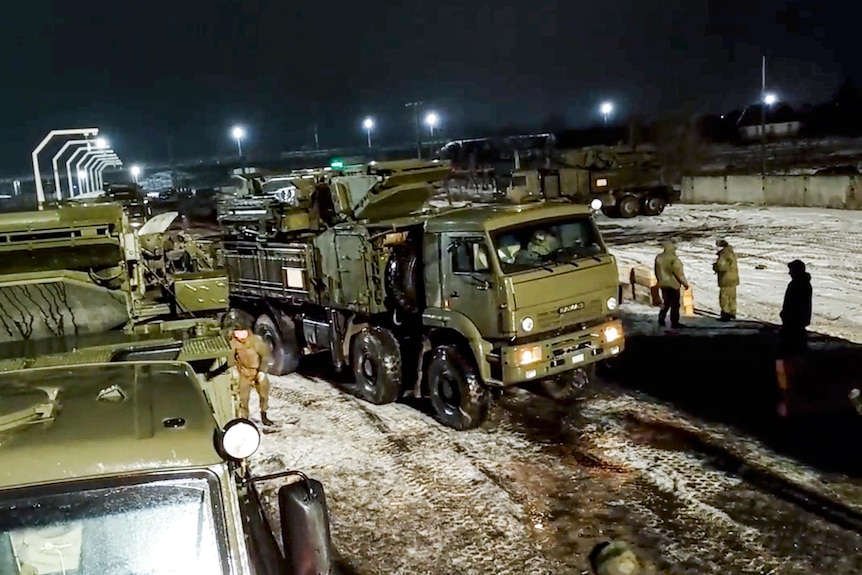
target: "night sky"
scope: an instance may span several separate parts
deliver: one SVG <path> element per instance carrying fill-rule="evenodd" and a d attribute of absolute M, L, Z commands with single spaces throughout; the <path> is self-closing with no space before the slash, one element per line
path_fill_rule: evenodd
<path fill-rule="evenodd" d="M 380 139 L 399 140 L 411 134 L 404 102 L 421 99 L 440 112 L 450 135 L 460 135 L 467 125 L 537 125 L 552 114 L 560 114 L 574 127 L 597 121 L 597 104 L 606 97 L 615 101 L 621 115 L 717 111 L 742 106 L 759 95 L 761 51 L 769 56 L 769 87 L 797 105 L 828 98 L 845 76 L 862 76 L 857 27 L 859 7 L 841 9 L 813 1 L 691 0 L 483 0 L 290 2 L 282 0 L 151 0 L 147 2 L 67 0 L 5 0 L 0 26 L 2 89 L 0 93 L 0 175 L 26 172 L 29 153 L 50 128 L 98 125 L 128 162 L 166 158 L 169 135 L 177 158 L 229 153 L 234 148 L 227 131 L 237 121 L 249 127 L 249 151 L 276 151 L 313 143 L 313 123 L 318 120 L 322 147 L 363 143 L 362 116 L 375 115 Z"/>

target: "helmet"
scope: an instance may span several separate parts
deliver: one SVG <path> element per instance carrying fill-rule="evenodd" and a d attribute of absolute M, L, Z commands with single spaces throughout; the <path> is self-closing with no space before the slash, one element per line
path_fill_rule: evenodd
<path fill-rule="evenodd" d="M 253 319 L 251 315 L 241 310 L 235 309 L 229 309 L 222 317 L 221 323 L 222 328 L 230 332 L 237 330 L 252 330 Z"/>
<path fill-rule="evenodd" d="M 533 232 L 528 247 L 529 250 L 540 255 L 547 255 L 559 248 L 559 242 L 555 236 L 547 231 L 542 229 Z"/>

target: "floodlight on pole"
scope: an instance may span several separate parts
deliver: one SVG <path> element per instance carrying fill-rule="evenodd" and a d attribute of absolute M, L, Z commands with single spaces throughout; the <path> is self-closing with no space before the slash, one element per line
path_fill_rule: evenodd
<path fill-rule="evenodd" d="M 374 121 L 372 117 L 367 117 L 363 122 L 363 126 L 366 132 L 367 136 L 367 140 L 368 148 L 372 148 L 371 132 L 374 127 Z"/>
<path fill-rule="evenodd" d="M 98 133 L 98 128 L 77 128 L 73 129 L 51 130 L 33 151 L 31 155 L 34 172 L 34 177 L 36 188 L 39 209 L 43 209 L 43 205 L 45 200 L 44 192 L 44 188 L 42 183 L 38 155 L 54 137 L 68 135 L 96 136 Z"/>
<path fill-rule="evenodd" d="M 425 123 L 429 128 L 431 137 L 433 137 L 435 128 L 439 125 L 439 116 L 434 112 L 429 112 L 425 118 Z"/>
<path fill-rule="evenodd" d="M 58 201 L 62 199 L 62 192 L 60 171 L 58 167 L 58 160 L 65 154 L 67 149 L 72 146 L 80 146 L 85 145 L 89 147 L 92 143 L 92 140 L 86 139 L 82 140 L 70 140 L 66 142 L 52 159 L 52 163 L 55 186 L 55 196 Z M 69 195 L 72 196 L 72 187 L 70 182 L 69 189 Z M 67 176 L 68 174 L 68 163 L 67 165 Z M 71 183 L 71 178 L 69 175 L 69 180 Z"/>
<path fill-rule="evenodd" d="M 130 172 L 133 178 L 135 184 L 137 184 L 142 171 L 140 166 L 136 165 L 133 165 L 130 170 Z"/>
<path fill-rule="evenodd" d="M 244 128 L 240 126 L 234 126 L 231 131 L 231 135 L 236 142 L 238 150 L 238 156 L 242 158 L 242 141 L 245 137 L 246 133 Z"/>
<path fill-rule="evenodd" d="M 613 103 L 608 101 L 604 101 L 600 106 L 600 111 L 602 115 L 604 124 L 606 124 L 610 115 L 613 113 L 614 107 Z"/>
<path fill-rule="evenodd" d="M 776 94 L 772 93 L 766 93 L 763 97 L 763 103 L 768 106 L 772 106 L 778 102 L 778 98 Z"/>

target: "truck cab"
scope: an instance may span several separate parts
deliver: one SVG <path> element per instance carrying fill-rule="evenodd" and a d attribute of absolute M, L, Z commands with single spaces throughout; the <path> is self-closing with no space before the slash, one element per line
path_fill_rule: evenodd
<path fill-rule="evenodd" d="M 328 572 L 330 552 L 325 503 L 320 485 L 298 473 L 299 481 L 280 487 L 279 498 L 285 554 L 280 552 L 252 483 L 268 478 L 249 478 L 244 461 L 256 451 L 261 438 L 253 424 L 245 419 L 218 424 L 189 364 L 157 361 L 80 365 L 10 371 L 0 375 L 0 573 L 5 575 L 93 573 L 194 573 L 244 575 Z"/>

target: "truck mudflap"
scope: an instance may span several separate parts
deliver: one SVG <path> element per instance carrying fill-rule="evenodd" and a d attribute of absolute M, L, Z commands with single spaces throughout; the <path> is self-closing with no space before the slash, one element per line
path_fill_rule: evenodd
<path fill-rule="evenodd" d="M 505 346 L 499 350 L 498 378 L 491 382 L 506 387 L 543 379 L 616 357 L 624 350 L 624 335 L 622 323 L 619 319 L 611 319 L 588 327 L 579 331 L 571 332 L 547 339 L 514 346 Z"/>

